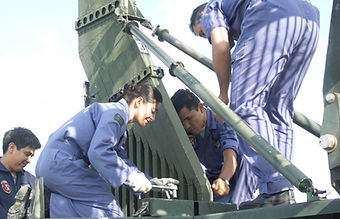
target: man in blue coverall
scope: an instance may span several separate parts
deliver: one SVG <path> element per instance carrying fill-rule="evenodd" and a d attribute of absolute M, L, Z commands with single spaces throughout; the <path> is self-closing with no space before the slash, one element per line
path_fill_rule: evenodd
<path fill-rule="evenodd" d="M 214 201 L 219 202 L 230 202 L 238 205 L 242 202 L 252 200 L 256 189 L 256 176 L 250 170 L 247 163 L 242 155 L 239 151 L 239 145 L 236 134 L 229 126 L 215 118 L 214 114 L 211 109 L 201 103 L 197 97 L 187 89 L 180 89 L 173 95 L 171 99 L 174 106 L 184 127 L 188 134 L 195 151 L 201 163 L 206 168 L 205 172 L 211 184 L 214 195 Z"/>
<path fill-rule="evenodd" d="M 7 218 L 8 211 L 10 207 L 14 204 L 15 200 L 15 196 L 18 191 L 22 185 L 29 184 L 31 188 L 34 188 L 34 183 L 35 177 L 28 172 L 22 169 L 30 162 L 33 155 L 34 157 L 35 150 L 40 148 L 41 145 L 38 139 L 29 129 L 18 127 L 13 129 L 6 132 L 3 139 L 3 151 L 4 155 L 0 159 L 0 180 L 1 184 L 0 199 L 0 218 Z"/>
<path fill-rule="evenodd" d="M 230 108 L 235 112 L 288 159 L 292 159 L 293 147 L 293 119 L 294 113 L 293 102 L 296 96 L 316 48 L 319 34 L 319 11 L 306 0 L 210 0 L 209 2 L 198 7 L 192 12 L 190 28 L 197 36 L 207 38 L 212 46 L 213 65 L 218 79 L 220 90 L 219 98 L 227 104 L 229 103 L 228 92 L 231 79 L 230 102 Z M 259 196 L 251 202 L 241 203 L 240 209 L 254 208 L 282 204 L 290 204 L 295 202 L 292 191 L 294 186 L 240 137 L 240 150 L 241 150 L 251 165 L 252 170 L 258 177 Z M 230 46 L 233 39 L 238 40 L 232 55 L 230 53 Z M 234 70 L 231 75 L 231 64 Z"/>

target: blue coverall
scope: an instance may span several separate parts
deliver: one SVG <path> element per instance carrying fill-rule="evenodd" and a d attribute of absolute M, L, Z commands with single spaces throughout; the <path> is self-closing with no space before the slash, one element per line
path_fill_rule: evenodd
<path fill-rule="evenodd" d="M 50 217 L 123 217 L 124 215 L 118 202 L 111 192 L 110 187 L 117 188 L 125 182 L 132 171 L 136 171 L 142 174 L 132 162 L 127 158 L 125 146 L 123 145 L 126 139 L 126 128 L 129 116 L 129 109 L 126 101 L 123 99 L 115 103 L 94 103 L 78 113 L 51 135 L 45 147 L 38 160 L 36 167 L 36 176 L 44 178 L 45 186 L 51 191 L 50 212 Z M 89 168 L 90 163 L 93 168 Z"/>
<path fill-rule="evenodd" d="M 233 149 L 237 155 L 237 168 L 233 177 L 229 180 L 230 184 L 230 192 L 224 196 L 217 196 L 214 191 L 214 201 L 219 202 L 228 202 L 235 203 L 237 206 L 244 201 L 252 200 L 256 189 L 257 182 L 256 177 L 251 171 L 248 164 L 245 159 L 239 151 L 239 145 L 235 131 L 230 128 L 226 123 L 222 123 L 214 117 L 214 115 L 210 108 L 206 107 L 207 116 L 207 120 L 205 128 L 204 137 L 199 134 L 197 135 L 193 135 L 196 139 L 192 142 L 195 151 L 201 163 L 206 168 L 205 172 L 211 184 L 219 177 L 224 162 L 223 151 L 226 149 Z"/>
<path fill-rule="evenodd" d="M 0 161 L 0 181 L 1 185 L 0 198 L 0 218 L 7 218 L 9 208 L 15 203 L 15 196 L 19 189 L 20 189 L 21 185 L 29 184 L 31 188 L 34 188 L 35 182 L 35 177 L 28 172 L 24 170 L 20 170 L 22 171 L 16 173 L 16 179 L 15 183 L 13 177 L 11 174 L 3 165 Z"/>
<path fill-rule="evenodd" d="M 319 11 L 306 0 L 210 0 L 200 21 L 204 28 L 207 38 L 211 41 L 211 30 L 215 27 L 225 27 L 237 42 L 231 58 L 233 71 L 231 77 L 230 108 L 235 112 L 272 145 L 290 160 L 293 152 L 293 130 L 292 119 L 294 115 L 293 103 L 316 48 L 319 34 Z M 292 184 L 275 169 L 240 137 L 239 138 L 241 151 L 246 157 L 253 171 L 258 177 L 259 194 L 271 194 L 294 188 Z"/>

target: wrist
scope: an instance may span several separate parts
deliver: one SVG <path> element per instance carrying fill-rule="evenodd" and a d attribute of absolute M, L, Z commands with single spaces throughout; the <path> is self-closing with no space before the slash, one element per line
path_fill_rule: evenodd
<path fill-rule="evenodd" d="M 222 180 L 226 183 L 226 185 L 230 186 L 229 180 L 221 177 L 217 177 Z"/>

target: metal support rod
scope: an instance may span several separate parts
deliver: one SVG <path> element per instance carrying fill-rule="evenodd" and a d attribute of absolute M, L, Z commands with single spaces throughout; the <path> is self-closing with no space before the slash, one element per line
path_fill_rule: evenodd
<path fill-rule="evenodd" d="M 213 65 L 211 60 L 205 56 L 197 52 L 192 48 L 186 45 L 176 38 L 169 34 L 168 30 L 164 29 L 159 29 L 159 26 L 158 26 L 154 29 L 153 34 L 153 35 L 157 35 L 160 42 L 164 41 L 164 40 L 172 45 L 178 49 L 182 51 L 191 57 L 207 67 L 213 71 L 214 71 Z"/>
<path fill-rule="evenodd" d="M 319 138 L 320 138 L 320 134 L 321 126 L 317 123 L 312 120 L 308 119 L 306 116 L 299 112 L 295 111 L 294 110 L 294 115 L 293 122 L 299 126 L 303 128 L 307 131 Z"/>
<path fill-rule="evenodd" d="M 175 47 L 188 55 L 213 71 L 214 71 L 213 65 L 211 60 L 203 55 L 197 52 L 192 48 L 187 45 L 186 45 L 176 38 L 170 35 L 167 29 L 159 29 L 159 25 L 153 30 L 153 35 L 157 35 L 159 40 L 160 41 L 164 41 L 164 40 Z M 295 111 L 294 114 L 293 122 L 302 128 L 319 138 L 320 136 L 320 132 L 321 126 L 317 123 L 304 115 L 302 113 Z"/>
<path fill-rule="evenodd" d="M 312 180 L 306 176 L 295 166 L 261 136 L 257 133 L 244 121 L 209 90 L 202 85 L 199 81 L 186 70 L 183 67 L 182 63 L 176 63 L 160 48 L 138 29 L 137 25 L 130 25 L 129 22 L 126 26 L 126 32 L 130 33 L 137 37 L 142 42 L 169 68 L 171 75 L 175 76 L 178 78 L 187 86 L 232 128 L 246 141 L 276 169 L 282 174 L 296 187 L 302 192 L 309 192 L 314 191 Z"/>

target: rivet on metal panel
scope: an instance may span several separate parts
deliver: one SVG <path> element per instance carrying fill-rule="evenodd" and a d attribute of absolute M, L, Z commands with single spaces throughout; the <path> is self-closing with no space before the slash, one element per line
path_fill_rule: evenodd
<path fill-rule="evenodd" d="M 329 134 L 325 134 L 320 137 L 319 143 L 322 148 L 328 152 L 330 152 L 334 151 L 337 145 L 337 138 L 333 135 Z"/>
<path fill-rule="evenodd" d="M 328 104 L 329 103 L 333 103 L 334 102 L 336 98 L 335 94 L 331 93 L 327 94 L 325 98 Z"/>

